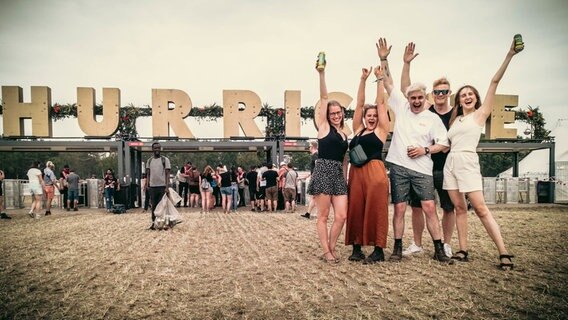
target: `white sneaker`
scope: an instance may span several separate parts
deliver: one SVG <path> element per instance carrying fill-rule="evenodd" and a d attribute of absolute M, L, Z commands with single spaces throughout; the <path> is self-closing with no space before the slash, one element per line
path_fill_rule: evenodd
<path fill-rule="evenodd" d="M 450 245 L 446 243 L 444 243 L 443 248 L 444 246 L 444 251 L 446 255 L 447 256 L 451 258 L 453 255 L 452 250 Z"/>
<path fill-rule="evenodd" d="M 403 256 L 408 256 L 414 254 L 418 254 L 423 252 L 423 248 L 419 246 L 418 246 L 413 242 L 407 249 L 402 252 Z"/>

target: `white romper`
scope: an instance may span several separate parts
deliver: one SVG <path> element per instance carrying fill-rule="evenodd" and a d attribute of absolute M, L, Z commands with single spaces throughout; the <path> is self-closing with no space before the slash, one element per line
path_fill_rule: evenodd
<path fill-rule="evenodd" d="M 448 190 L 458 190 L 463 193 L 482 190 L 482 178 L 480 170 L 479 159 L 476 149 L 479 142 L 482 128 L 474 120 L 474 114 L 472 113 L 466 116 L 460 116 L 454 121 L 448 132 L 448 138 L 451 143 L 450 150 L 444 168 L 444 174 L 443 189 Z"/>

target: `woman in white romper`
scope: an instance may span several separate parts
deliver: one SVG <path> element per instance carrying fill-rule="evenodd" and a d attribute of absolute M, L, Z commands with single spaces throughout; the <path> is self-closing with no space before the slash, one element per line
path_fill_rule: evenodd
<path fill-rule="evenodd" d="M 450 121 L 451 126 L 448 132 L 448 137 L 451 143 L 451 148 L 444 169 L 444 179 L 443 188 L 447 190 L 456 210 L 456 222 L 460 249 L 452 258 L 459 261 L 468 261 L 467 232 L 468 228 L 467 217 L 467 207 L 465 195 L 467 195 L 477 215 L 480 219 L 486 230 L 498 248 L 501 269 L 512 269 L 514 265 L 504 243 L 499 226 L 486 205 L 482 191 L 482 179 L 480 171 L 479 161 L 476 149 L 480 138 L 481 130 L 492 110 L 497 87 L 507 68 L 513 56 L 523 49 L 518 47 L 516 52 L 514 40 L 504 61 L 492 79 L 483 103 L 477 90 L 473 87 L 468 85 L 464 86 L 457 91 L 452 117 Z"/>

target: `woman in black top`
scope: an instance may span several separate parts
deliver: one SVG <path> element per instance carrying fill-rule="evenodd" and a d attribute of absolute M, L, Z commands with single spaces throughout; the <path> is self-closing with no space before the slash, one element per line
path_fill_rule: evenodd
<path fill-rule="evenodd" d="M 328 94 L 325 79 L 325 68 L 316 68 L 319 74 L 320 96 L 320 108 L 317 116 L 318 134 L 318 151 L 319 157 L 316 162 L 312 178 L 308 187 L 308 193 L 314 196 L 318 210 L 317 223 L 317 233 L 322 247 L 324 251 L 323 258 L 326 262 L 335 263 L 339 261 L 336 252 L 336 243 L 345 223 L 347 211 L 347 189 L 345 173 L 347 164 L 345 156 L 347 148 L 347 137 L 342 131 L 344 124 L 344 109 L 338 101 L 328 99 Z M 334 216 L 334 222 L 328 232 L 327 223 L 330 206 L 333 206 Z"/>
<path fill-rule="evenodd" d="M 355 261 L 365 260 L 366 264 L 384 261 L 383 249 L 386 245 L 388 230 L 388 208 L 389 182 L 382 156 L 383 145 L 387 138 L 390 127 L 384 100 L 384 91 L 383 76 L 380 66 L 377 66 L 374 71 L 377 81 L 377 95 L 374 105 L 365 104 L 365 83 L 372 70 L 363 68 L 357 96 L 357 102 L 353 120 L 353 127 L 355 135 L 349 146 L 352 150 L 358 143 L 363 148 L 368 160 L 362 165 L 358 166 L 351 164 L 349 172 L 349 201 L 345 237 L 346 245 L 353 245 L 353 252 L 348 260 Z M 366 258 L 360 247 L 368 245 L 375 247 L 373 253 Z"/>
<path fill-rule="evenodd" d="M 226 167 L 220 165 L 218 168 L 219 175 L 218 182 L 221 188 L 222 203 L 223 211 L 228 214 L 231 209 L 232 198 L 231 179 L 231 172 L 227 171 Z"/>

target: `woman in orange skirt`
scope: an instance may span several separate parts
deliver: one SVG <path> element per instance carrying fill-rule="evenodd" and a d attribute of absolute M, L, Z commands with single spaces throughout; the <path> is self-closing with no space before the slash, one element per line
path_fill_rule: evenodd
<path fill-rule="evenodd" d="M 353 252 L 349 259 L 351 261 L 363 261 L 367 263 L 375 263 L 384 260 L 383 249 L 386 245 L 388 229 L 388 198 L 389 182 L 382 156 L 383 146 L 388 135 L 390 126 L 384 101 L 384 89 L 382 69 L 378 65 L 374 71 L 377 81 L 377 97 L 374 105 L 365 104 L 365 83 L 370 74 L 372 69 L 363 68 L 357 98 L 357 103 L 353 119 L 353 126 L 355 134 L 349 146 L 351 150 L 360 144 L 367 157 L 367 162 L 357 165 L 351 164 L 349 173 L 348 190 L 348 208 L 346 234 L 346 245 L 353 245 Z M 374 246 L 374 251 L 366 258 L 361 248 L 363 246 Z"/>

